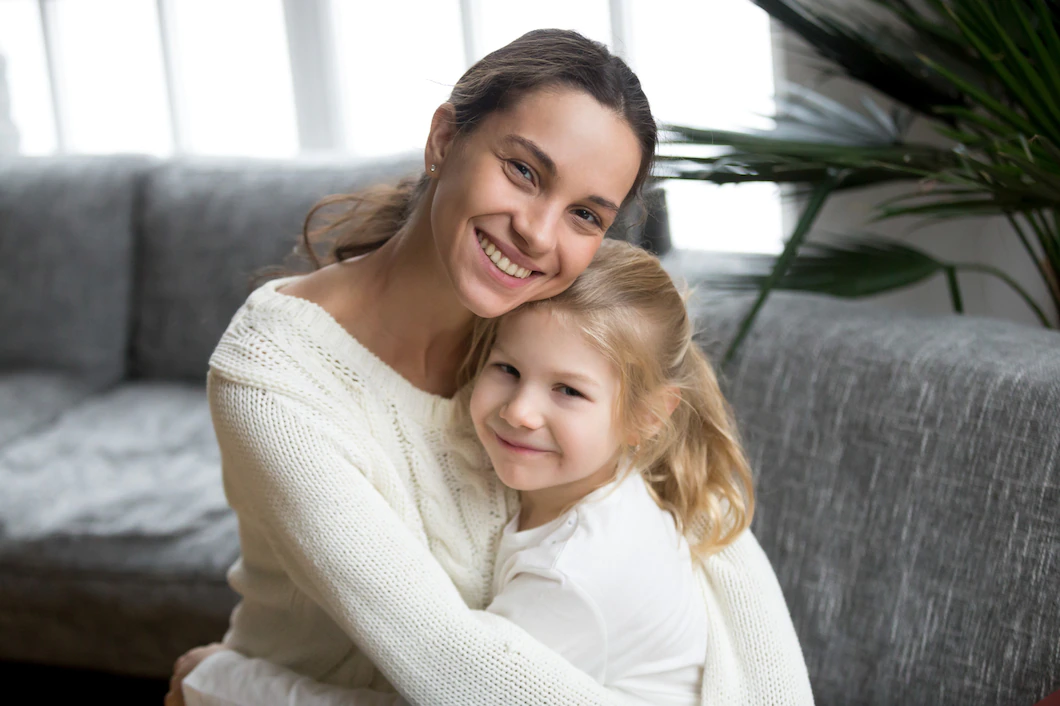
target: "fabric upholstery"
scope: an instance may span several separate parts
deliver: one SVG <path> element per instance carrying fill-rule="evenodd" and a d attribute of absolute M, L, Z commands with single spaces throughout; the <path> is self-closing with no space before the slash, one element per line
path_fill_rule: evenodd
<path fill-rule="evenodd" d="M 126 157 L 113 158 L 81 157 L 73 158 L 17 158 L 0 160 L 0 332 L 0 369 L 19 367 L 49 368 L 80 372 L 103 384 L 117 382 L 124 372 L 131 295 L 134 206 L 138 179 L 152 162 L 148 158 Z"/>
<path fill-rule="evenodd" d="M 138 261 L 138 284 L 133 352 L 134 375 L 152 378 L 205 380 L 208 358 L 232 316 L 252 289 L 252 277 L 264 268 L 282 263 L 300 239 L 303 221 L 310 207 L 324 196 L 356 190 L 422 170 L 422 157 L 353 164 L 347 163 L 273 163 L 269 162 L 194 160 L 172 162 L 149 176 L 145 187 L 144 226 Z"/>
<path fill-rule="evenodd" d="M 80 402 L 95 391 L 95 387 L 81 376 L 69 373 L 50 371 L 6 371 L 0 370 L 0 449 L 9 442 L 52 422 L 68 408 Z"/>
<path fill-rule="evenodd" d="M 749 338 L 727 370 L 727 391 L 736 410 L 757 477 L 759 505 L 753 527 L 784 588 L 806 656 L 818 704 L 989 704 L 1030 706 L 1060 686 L 1060 334 L 999 321 L 960 317 L 914 318 L 855 303 L 791 294 L 775 296 L 766 306 Z M 732 335 L 748 300 L 714 300 L 697 306 L 702 339 L 716 356 Z"/>
<path fill-rule="evenodd" d="M 186 648 L 221 638 L 236 597 L 225 582 L 225 572 L 239 553 L 235 518 L 227 506 L 221 484 L 219 455 L 203 390 L 198 386 L 169 383 L 128 383 L 70 408 L 52 423 L 0 448 L 0 475 L 4 487 L 0 503 L 0 658 L 92 667 L 159 676 L 168 675 L 174 657 Z"/>

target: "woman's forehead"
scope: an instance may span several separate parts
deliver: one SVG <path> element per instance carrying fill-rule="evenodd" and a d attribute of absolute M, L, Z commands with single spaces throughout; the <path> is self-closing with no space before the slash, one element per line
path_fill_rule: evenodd
<path fill-rule="evenodd" d="M 556 181 L 581 186 L 593 185 L 601 198 L 618 205 L 623 201 L 636 178 L 642 159 L 640 144 L 632 128 L 621 114 L 601 104 L 587 93 L 576 89 L 552 88 L 530 92 L 523 96 L 508 110 L 491 115 L 482 127 L 497 146 L 523 152 L 537 160 L 539 169 L 545 169 Z"/>

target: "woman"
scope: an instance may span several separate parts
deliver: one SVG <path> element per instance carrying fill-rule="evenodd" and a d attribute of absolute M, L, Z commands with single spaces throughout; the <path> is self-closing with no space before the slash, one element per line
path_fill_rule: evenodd
<path fill-rule="evenodd" d="M 636 197 L 650 170 L 657 132 L 637 77 L 604 47 L 572 32 L 539 29 L 484 58 L 464 74 L 433 119 L 425 151 L 424 176 L 393 193 L 365 195 L 342 223 L 331 264 L 303 277 L 278 280 L 257 290 L 233 320 L 212 358 L 208 384 L 228 500 L 239 518 L 242 555 L 228 576 L 242 600 L 233 614 L 225 645 L 327 684 L 362 687 L 363 703 L 375 703 L 394 686 L 410 701 L 423 704 L 614 703 L 619 698 L 499 616 L 485 613 L 497 540 L 513 509 L 512 499 L 495 480 L 474 482 L 450 449 L 447 428 L 460 367 L 471 351 L 470 333 L 476 317 L 496 317 L 527 301 L 545 299 L 563 291 L 587 267 L 621 206 Z"/>

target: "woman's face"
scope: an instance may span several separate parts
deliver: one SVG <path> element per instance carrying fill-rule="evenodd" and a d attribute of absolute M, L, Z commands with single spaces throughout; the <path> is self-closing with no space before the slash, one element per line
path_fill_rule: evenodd
<path fill-rule="evenodd" d="M 622 442 L 615 416 L 620 389 L 617 372 L 608 360 L 588 342 L 576 323 L 542 308 L 515 313 L 501 321 L 487 364 L 476 380 L 470 404 L 472 422 L 499 478 L 509 487 L 525 492 L 551 489 L 550 496 L 565 495 L 570 503 L 613 477 Z"/>
<path fill-rule="evenodd" d="M 489 114 L 469 136 L 453 138 L 437 120 L 428 144 L 427 161 L 438 165 L 430 218 L 436 248 L 448 276 L 464 306 L 484 319 L 499 316 L 527 301 L 545 299 L 563 291 L 587 267 L 637 176 L 641 158 L 638 140 L 626 120 L 582 91 L 558 88 L 529 92 L 508 111 Z"/>

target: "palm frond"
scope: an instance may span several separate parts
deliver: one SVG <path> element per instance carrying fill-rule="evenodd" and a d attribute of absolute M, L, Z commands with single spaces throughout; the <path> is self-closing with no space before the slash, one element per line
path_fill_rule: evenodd
<path fill-rule="evenodd" d="M 904 105 L 920 113 L 932 115 L 938 106 L 962 106 L 966 104 L 963 95 L 952 86 L 923 71 L 915 57 L 894 47 L 888 52 L 882 47 L 895 43 L 882 41 L 887 33 L 854 26 L 837 18 L 839 13 L 830 13 L 813 8 L 801 0 L 751 0 L 758 6 L 810 44 L 819 55 L 841 67 L 848 75 L 873 87 Z"/>
<path fill-rule="evenodd" d="M 789 268 L 775 285 L 775 289 L 818 293 L 847 298 L 864 297 L 910 286 L 943 272 L 950 264 L 941 261 L 919 249 L 873 235 L 861 234 L 856 237 L 846 236 L 831 236 L 825 241 L 806 242 Z M 767 255 L 718 256 L 715 262 L 716 271 L 704 274 L 703 285 L 713 288 L 740 291 L 761 289 L 777 258 Z"/>

